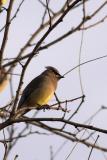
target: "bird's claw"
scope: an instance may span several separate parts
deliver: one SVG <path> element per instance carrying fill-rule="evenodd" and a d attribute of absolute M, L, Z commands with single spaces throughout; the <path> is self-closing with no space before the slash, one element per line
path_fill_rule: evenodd
<path fill-rule="evenodd" d="M 47 108 L 49 111 L 50 107 L 47 103 L 46 105 L 41 106 L 43 107 L 43 111 L 45 111 Z"/>

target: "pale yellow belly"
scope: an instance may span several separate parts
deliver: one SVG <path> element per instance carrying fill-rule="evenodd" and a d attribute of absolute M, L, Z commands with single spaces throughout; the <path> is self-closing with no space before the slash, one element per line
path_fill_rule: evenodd
<path fill-rule="evenodd" d="M 45 89 L 44 91 L 44 89 L 41 91 L 37 91 L 39 90 L 34 91 L 29 97 L 27 101 L 27 104 L 30 106 L 38 106 L 36 105 L 40 106 L 38 105 L 42 106 L 48 103 L 49 101 L 50 99 L 51 101 L 51 97 L 52 98 L 54 94 L 54 90 L 52 89 Z"/>

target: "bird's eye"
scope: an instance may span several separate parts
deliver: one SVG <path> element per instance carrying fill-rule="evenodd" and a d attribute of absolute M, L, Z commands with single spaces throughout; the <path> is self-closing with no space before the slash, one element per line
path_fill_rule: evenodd
<path fill-rule="evenodd" d="M 55 77 L 60 78 L 60 75 L 58 74 L 55 75 L 57 76 Z"/>

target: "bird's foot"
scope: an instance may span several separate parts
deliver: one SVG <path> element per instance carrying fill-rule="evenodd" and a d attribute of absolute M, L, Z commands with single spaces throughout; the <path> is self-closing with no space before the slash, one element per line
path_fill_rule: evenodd
<path fill-rule="evenodd" d="M 42 106 L 43 110 L 44 111 L 48 109 L 49 111 L 50 107 L 48 104 L 46 104 Z"/>

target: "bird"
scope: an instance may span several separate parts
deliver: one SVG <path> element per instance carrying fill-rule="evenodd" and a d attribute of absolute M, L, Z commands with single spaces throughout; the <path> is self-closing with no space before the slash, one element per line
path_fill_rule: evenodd
<path fill-rule="evenodd" d="M 2 6 L 6 4 L 7 0 L 0 0 L 0 10 Z"/>
<path fill-rule="evenodd" d="M 7 0 L 0 0 L 0 4 L 1 6 L 5 4 L 6 4 Z"/>
<path fill-rule="evenodd" d="M 37 108 L 39 108 L 43 106 L 48 105 L 46 104 L 50 101 L 54 94 L 57 87 L 57 85 L 58 81 L 62 78 L 64 78 L 65 77 L 61 75 L 57 69 L 51 66 L 47 66 L 45 71 L 43 72 L 38 76 L 31 81 L 25 88 L 20 99 L 17 109 L 18 110 L 22 109 L 23 107 L 27 109 L 28 108 L 32 107 Z"/>
<path fill-rule="evenodd" d="M 0 92 L 2 92 L 6 87 L 9 81 L 9 76 L 10 75 L 6 74 L 6 72 L 5 68 L 1 67 L 0 70 Z"/>

